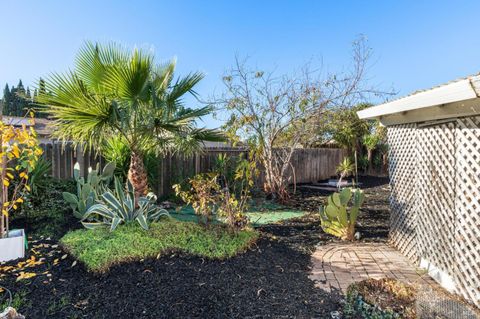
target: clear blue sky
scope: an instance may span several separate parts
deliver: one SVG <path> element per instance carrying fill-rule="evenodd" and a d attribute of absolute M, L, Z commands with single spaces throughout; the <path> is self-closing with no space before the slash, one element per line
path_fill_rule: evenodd
<path fill-rule="evenodd" d="M 135 45 L 152 47 L 158 59 L 178 58 L 178 69 L 181 74 L 198 69 L 206 73 L 206 78 L 197 88 L 203 98 L 222 89 L 220 81 L 222 74 L 233 62 L 235 54 L 251 56 L 251 62 L 265 70 L 275 68 L 280 73 L 291 71 L 308 60 L 322 59 L 329 69 L 336 70 L 349 61 L 350 44 L 360 33 L 365 35 L 374 51 L 373 65 L 369 73 L 372 82 L 388 88 L 392 86 L 402 95 L 418 89 L 425 88 L 480 71 L 480 39 L 478 31 L 478 15 L 480 11 L 480 1 L 287 1 L 283 0 L 191 1 L 49 1 L 0 1 L 0 89 L 7 83 L 16 85 L 20 77 L 26 85 L 32 86 L 39 77 L 54 71 L 64 71 L 73 65 L 74 56 L 84 40 L 115 41 L 131 46 Z M 219 124 L 212 119 L 206 119 L 207 127 Z"/>

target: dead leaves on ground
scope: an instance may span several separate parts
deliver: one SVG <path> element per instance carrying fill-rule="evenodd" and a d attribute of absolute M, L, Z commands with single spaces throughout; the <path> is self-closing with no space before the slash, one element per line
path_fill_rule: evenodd
<path fill-rule="evenodd" d="M 48 270 L 40 272 L 34 270 L 39 266 L 46 264 L 48 260 L 44 257 L 52 257 L 52 258 L 61 253 L 57 244 L 52 245 L 47 243 L 40 243 L 38 244 L 33 244 L 30 250 L 31 255 L 28 259 L 21 261 L 14 265 L 0 265 L 0 278 L 5 277 L 8 275 L 16 276 L 16 281 L 26 280 L 38 276 L 45 275 L 51 279 L 51 275 Z M 56 257 L 51 265 L 56 266 L 60 263 L 60 259 Z M 61 261 L 67 258 L 67 254 L 61 255 Z"/>
<path fill-rule="evenodd" d="M 36 273 L 28 272 L 27 272 L 20 271 L 19 275 L 17 277 L 16 281 L 22 280 L 24 279 L 28 279 L 36 276 Z"/>

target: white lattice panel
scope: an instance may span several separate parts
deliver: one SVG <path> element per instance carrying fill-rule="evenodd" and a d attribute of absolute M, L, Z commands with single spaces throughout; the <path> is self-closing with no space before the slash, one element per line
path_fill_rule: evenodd
<path fill-rule="evenodd" d="M 478 306 L 480 306 L 480 117 L 461 118 L 457 122 L 456 142 L 457 148 L 456 157 L 457 161 L 456 206 L 455 261 L 456 266 L 455 277 L 458 291 L 467 299 L 471 300 Z"/>
<path fill-rule="evenodd" d="M 391 194 L 390 201 L 391 207 L 390 230 L 390 242 L 396 247 L 405 255 L 414 262 L 417 260 L 416 247 L 415 220 L 416 220 L 415 201 L 415 182 L 416 176 L 415 172 L 416 162 L 415 155 L 411 152 L 415 149 L 416 141 L 416 124 L 406 124 L 388 128 L 389 158 L 389 165 Z"/>
<path fill-rule="evenodd" d="M 389 154 L 391 182 L 391 223 L 390 240 L 398 249 L 411 259 L 416 261 L 420 258 L 424 258 L 451 277 L 458 293 L 480 307 L 480 117 L 468 117 L 430 126 L 417 126 L 413 123 L 389 127 L 388 134 L 390 149 Z"/>
<path fill-rule="evenodd" d="M 417 129 L 417 143 L 416 147 L 417 169 L 416 191 L 417 195 L 417 252 L 419 257 L 426 260 L 439 269 L 453 278 L 454 272 L 454 246 L 455 212 L 455 123 L 451 122 Z"/>

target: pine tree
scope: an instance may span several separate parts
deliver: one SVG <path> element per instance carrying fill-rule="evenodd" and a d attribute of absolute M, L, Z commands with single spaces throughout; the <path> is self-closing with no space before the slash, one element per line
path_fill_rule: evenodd
<path fill-rule="evenodd" d="M 46 92 L 45 86 L 45 82 L 46 81 L 41 78 L 40 78 L 38 86 L 38 92 L 35 88 L 34 95 L 34 105 L 37 112 L 35 117 L 42 118 L 47 118 L 48 114 L 45 111 L 46 107 L 42 104 L 37 102 L 36 99 L 38 95 Z"/>
<path fill-rule="evenodd" d="M 0 110 L 2 114 L 4 114 L 6 109 L 7 109 L 10 102 L 10 89 L 7 82 L 7 84 L 5 86 L 3 93 L 3 98 L 1 101 L 1 108 Z"/>
<path fill-rule="evenodd" d="M 11 115 L 15 101 L 15 96 L 16 88 L 13 86 L 12 86 L 8 94 L 8 103 L 5 103 L 3 113 L 5 115 Z"/>
<path fill-rule="evenodd" d="M 5 101 L 9 101 L 10 95 L 10 90 L 8 84 L 8 82 L 5 86 L 3 93 L 3 100 Z"/>
<path fill-rule="evenodd" d="M 9 88 L 8 84 L 6 84 L 3 92 L 3 99 L 0 99 L 1 106 L 1 110 L 3 115 L 13 116 L 17 116 L 21 117 L 25 116 L 28 110 L 33 108 L 38 110 L 37 117 L 46 118 L 45 107 L 46 106 L 36 103 L 36 98 L 41 91 L 45 92 L 45 81 L 42 79 L 40 79 L 39 84 L 39 89 L 35 88 L 32 92 L 28 86 L 25 90 L 22 80 L 19 80 L 17 87 L 13 86 Z"/>

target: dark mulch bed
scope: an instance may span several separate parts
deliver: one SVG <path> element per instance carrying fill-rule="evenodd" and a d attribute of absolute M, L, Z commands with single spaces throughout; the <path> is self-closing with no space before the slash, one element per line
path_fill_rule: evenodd
<path fill-rule="evenodd" d="M 361 187 L 364 191 L 366 198 L 360 214 L 358 218 L 358 225 L 357 229 L 361 234 L 362 240 L 375 241 L 384 241 L 388 238 L 389 220 L 390 213 L 388 200 L 389 192 L 388 178 L 382 177 L 360 176 L 359 180 Z M 298 187 L 297 192 L 292 199 L 291 205 L 296 208 L 314 213 L 318 213 L 320 207 L 326 203 L 326 197 L 333 192 L 329 191 Z"/>
<path fill-rule="evenodd" d="M 115 266 L 105 275 L 96 275 L 89 273 L 79 264 L 72 267 L 74 260 L 64 254 L 54 240 L 43 239 L 31 245 L 38 254 L 37 258 L 44 257 L 46 262 L 33 268 L 23 270 L 38 273 L 36 277 L 19 281 L 10 273 L 0 279 L 1 284 L 6 286 L 20 297 L 20 310 L 29 318 L 167 318 L 190 317 L 217 318 L 329 318 L 331 311 L 339 309 L 339 298 L 314 287 L 314 283 L 308 277 L 311 252 L 317 243 L 335 240 L 321 231 L 318 220 L 313 213 L 299 220 L 290 221 L 279 225 L 270 225 L 261 228 L 262 236 L 255 246 L 246 253 L 224 261 L 214 261 L 188 256 L 175 254 L 155 259 Z M 360 230 L 365 238 L 378 240 L 385 237 L 389 211 L 385 211 L 386 203 L 385 180 L 372 179 L 371 187 L 365 183 L 368 207 L 363 210 Z M 315 212 L 325 198 L 325 194 L 302 190 L 292 200 L 291 206 Z"/>
<path fill-rule="evenodd" d="M 61 261 L 62 252 L 57 249 L 51 257 L 45 254 L 52 251 L 51 247 L 36 249 L 48 259 L 47 263 L 30 269 L 38 273 L 49 270 L 51 277 L 40 275 L 34 278 L 18 282 L 11 275 L 3 279 L 2 284 L 12 289 L 15 294 L 21 291 L 26 292 L 24 297 L 27 301 L 20 309 L 29 318 L 117 318 L 121 316 L 127 318 L 152 318 L 197 317 L 211 318 L 260 317 L 272 318 L 297 316 L 308 318 L 315 317 L 324 318 L 332 310 L 337 308 L 337 303 L 321 290 L 314 288 L 314 283 L 307 278 L 310 256 L 301 249 L 294 249 L 296 245 L 304 246 L 301 242 L 294 240 L 289 246 L 285 241 L 289 242 L 288 238 L 277 239 L 283 235 L 291 235 L 309 227 L 300 222 L 287 226 L 281 226 L 275 233 L 276 239 L 266 235 L 247 253 L 225 261 L 211 261 L 193 257 L 173 255 L 156 259 L 116 266 L 105 275 L 96 276 L 87 272 L 79 265 L 71 267 L 73 260 L 69 257 Z M 60 259 L 58 265 L 53 265 L 54 259 Z M 45 243 L 56 244 L 53 242 L 41 241 Z M 270 232 L 275 227 L 269 227 Z"/>

